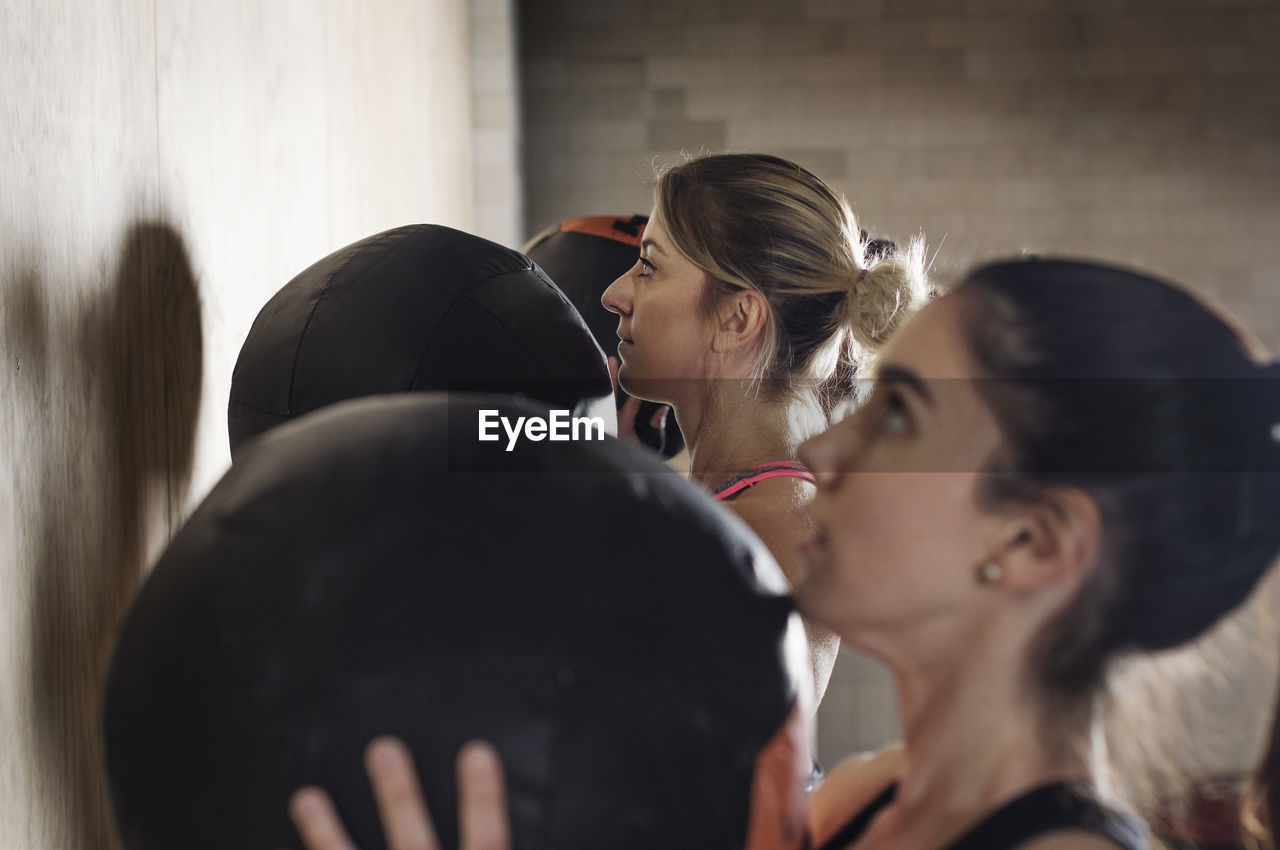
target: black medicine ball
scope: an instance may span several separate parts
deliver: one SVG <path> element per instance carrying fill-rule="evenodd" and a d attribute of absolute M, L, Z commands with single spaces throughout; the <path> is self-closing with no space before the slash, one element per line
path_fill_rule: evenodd
<path fill-rule="evenodd" d="M 228 411 L 229 439 L 234 457 L 245 440 L 288 420 L 342 400 L 377 394 L 438 390 L 443 391 L 520 393 L 567 410 L 604 415 L 611 389 L 603 354 L 576 310 L 555 285 L 526 256 L 481 238 L 440 225 L 404 226 L 363 239 L 320 260 L 285 285 L 260 311 L 240 352 L 233 374 Z"/>
<path fill-rule="evenodd" d="M 516 848 L 707 848 L 779 850 L 801 846 L 809 712 L 806 643 L 776 562 L 738 519 L 644 450 L 612 439 L 480 441 L 482 421 L 532 422 L 550 409 L 509 397 L 417 395 L 351 401 L 279 427 L 253 442 L 172 541 L 137 596 L 119 635 L 106 684 L 105 729 L 108 771 L 120 830 L 127 850 L 229 850 L 302 846 L 287 818 L 286 801 L 296 788 L 314 782 L 329 789 L 359 848 L 385 847 L 360 758 L 365 744 L 380 733 L 400 735 L 412 749 L 445 847 L 457 846 L 453 759 L 462 742 L 479 736 L 495 743 L 505 763 Z"/>

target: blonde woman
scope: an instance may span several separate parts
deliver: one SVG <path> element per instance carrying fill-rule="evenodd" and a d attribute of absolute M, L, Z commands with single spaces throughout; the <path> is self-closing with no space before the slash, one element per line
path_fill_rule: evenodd
<path fill-rule="evenodd" d="M 812 477 L 795 456 L 799 443 L 826 427 L 831 404 L 854 393 L 853 380 L 897 327 L 928 298 L 922 246 L 888 257 L 869 250 L 847 203 L 811 172 L 785 159 L 760 154 L 722 154 L 691 159 L 658 175 L 654 205 L 636 265 L 606 290 L 601 303 L 619 316 L 618 377 L 622 388 L 635 397 L 671 405 L 689 451 L 690 475 L 751 525 L 792 580 L 799 567 L 798 546 L 811 534 L 804 508 L 814 493 Z M 807 622 L 817 699 L 825 692 L 839 644 L 831 631 Z"/>

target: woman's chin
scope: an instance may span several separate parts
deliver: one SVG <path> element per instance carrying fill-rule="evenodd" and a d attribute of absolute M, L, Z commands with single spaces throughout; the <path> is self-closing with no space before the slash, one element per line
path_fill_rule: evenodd
<path fill-rule="evenodd" d="M 654 401 L 655 382 L 646 380 L 635 373 L 635 369 L 627 370 L 625 364 L 620 367 L 618 376 L 619 386 L 629 395 L 643 401 Z"/>
<path fill-rule="evenodd" d="M 800 613 L 812 619 L 814 613 L 813 604 L 818 596 L 815 592 L 809 566 L 805 566 L 791 577 L 791 588 L 793 601 L 796 608 Z"/>

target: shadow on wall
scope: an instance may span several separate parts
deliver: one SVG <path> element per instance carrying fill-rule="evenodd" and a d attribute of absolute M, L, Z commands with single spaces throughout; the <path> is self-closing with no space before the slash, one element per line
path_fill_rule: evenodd
<path fill-rule="evenodd" d="M 181 236 L 166 224 L 142 221 L 130 227 L 116 274 L 101 287 L 66 285 L 80 299 L 51 309 L 60 281 L 43 281 L 34 270 L 23 274 L 3 314 L 10 317 L 4 332 L 20 339 L 26 357 L 17 366 L 27 462 L 26 486 L 17 493 L 19 517 L 29 530 L 17 566 L 30 590 L 30 661 L 33 791 L 39 795 L 50 838 L 61 832 L 73 848 L 108 848 L 117 844 L 102 766 L 99 724 L 100 686 L 118 622 L 153 557 L 176 528 L 190 478 L 202 379 L 203 345 L 199 294 Z"/>

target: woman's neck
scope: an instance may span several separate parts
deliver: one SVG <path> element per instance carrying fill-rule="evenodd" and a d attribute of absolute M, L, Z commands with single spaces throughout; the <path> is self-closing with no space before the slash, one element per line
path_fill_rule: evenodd
<path fill-rule="evenodd" d="M 690 453 L 690 478 L 709 487 L 719 484 L 728 476 L 760 463 L 775 460 L 794 459 L 797 445 L 822 426 L 814 407 L 794 399 L 767 399 L 763 397 L 748 397 L 740 392 L 709 393 L 695 400 L 675 405 L 675 414 Z"/>
<path fill-rule="evenodd" d="M 931 693 L 901 698 L 911 704 L 903 709 L 905 766 L 900 786 L 900 801 L 910 808 L 940 804 L 945 808 L 967 811 L 984 811 L 1037 785 L 1063 778 L 1087 779 L 1087 765 L 1080 759 L 1058 753 L 1046 730 L 1047 718 L 1033 705 L 1033 701 L 1012 691 L 1011 682 L 992 682 L 989 678 L 977 687 L 952 681 Z"/>
<path fill-rule="evenodd" d="M 895 800 L 875 830 L 887 846 L 935 846 L 957 836 L 1008 801 L 1036 787 L 1054 781 L 1093 779 L 1086 757 L 1058 741 L 1089 743 L 1088 720 L 1079 721 L 1082 728 L 1056 728 L 1042 701 L 1030 697 L 1017 655 L 1001 648 L 986 653 L 971 644 L 960 651 L 939 653 L 916 665 L 894 664 L 904 751 Z M 1027 645 L 1017 640 L 1008 645 Z"/>

